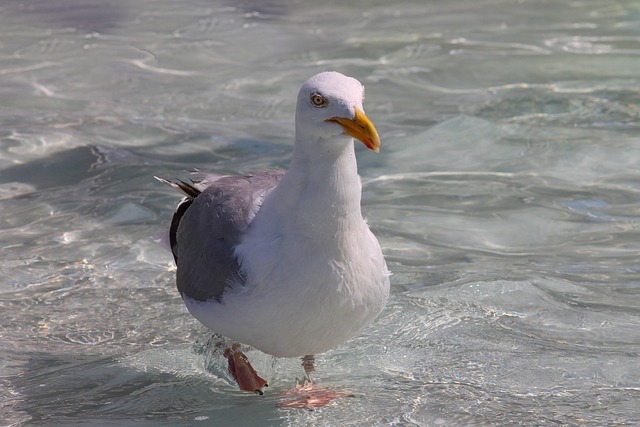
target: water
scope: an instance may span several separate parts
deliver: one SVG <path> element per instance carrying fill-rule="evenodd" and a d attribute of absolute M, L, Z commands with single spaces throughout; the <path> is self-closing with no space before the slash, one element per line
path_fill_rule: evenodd
<path fill-rule="evenodd" d="M 367 2 L 203 1 L 175 2 L 163 0 L 93 2 L 28 0 L 0 4 L 0 243 L 2 259 L 0 266 L 0 424 L 5 425 L 483 425 L 634 425 L 640 423 L 640 168 L 640 8 L 636 1 L 430 1 Z M 276 407 L 301 371 L 298 360 L 274 359 L 253 350 L 249 356 L 271 385 L 263 397 L 237 392 L 206 331 L 187 314 L 174 287 L 174 268 L 170 254 L 154 240 L 167 227 L 178 196 L 151 176 L 183 176 L 191 167 L 233 173 L 289 164 L 295 96 L 302 80 L 329 68 L 355 76 L 367 85 L 366 109 L 383 138 L 381 155 L 358 149 L 364 212 L 383 246 L 392 272 L 392 295 L 386 310 L 374 325 L 346 344 L 318 357 L 317 383 L 355 394 L 314 412 Z"/>

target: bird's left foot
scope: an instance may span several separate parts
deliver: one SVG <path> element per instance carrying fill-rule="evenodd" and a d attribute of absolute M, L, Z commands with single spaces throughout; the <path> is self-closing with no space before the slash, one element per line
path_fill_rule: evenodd
<path fill-rule="evenodd" d="M 228 369 L 238 384 L 241 390 L 246 391 L 253 391 L 261 395 L 263 394 L 262 388 L 268 387 L 267 382 L 257 374 L 249 362 L 245 354 L 240 349 L 240 344 L 236 343 L 224 351 L 224 355 L 228 360 Z"/>
<path fill-rule="evenodd" d="M 314 386 L 307 375 L 301 380 L 296 377 L 296 384 L 294 388 L 282 394 L 286 399 L 277 404 L 280 407 L 294 408 L 303 409 L 311 409 L 323 407 L 340 397 L 355 397 L 353 394 L 332 389 L 325 387 Z"/>

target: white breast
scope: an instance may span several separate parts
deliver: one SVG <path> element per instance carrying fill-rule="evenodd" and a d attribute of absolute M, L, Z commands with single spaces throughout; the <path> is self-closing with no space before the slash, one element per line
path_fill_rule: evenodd
<path fill-rule="evenodd" d="M 275 356 L 290 357 L 322 353 L 351 338 L 373 321 L 383 308 L 389 293 L 389 274 L 377 241 L 362 219 L 357 230 L 350 230 L 348 240 L 336 235 L 332 245 L 331 238 L 319 241 L 312 239 L 305 233 L 289 232 L 279 236 L 248 236 L 244 243 L 237 248 L 247 275 L 245 285 L 237 285 L 224 295 L 221 302 L 200 302 L 184 299 L 189 311 L 207 327 L 233 339 L 252 346 Z"/>

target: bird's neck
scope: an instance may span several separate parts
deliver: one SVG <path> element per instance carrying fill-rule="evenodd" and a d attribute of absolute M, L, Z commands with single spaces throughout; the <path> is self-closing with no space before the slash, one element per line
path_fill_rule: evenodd
<path fill-rule="evenodd" d="M 332 140 L 320 140 L 313 144 L 296 144 L 290 168 L 278 186 L 269 196 L 262 209 L 290 224 L 282 224 L 283 227 L 296 226 L 309 230 L 315 228 L 329 230 L 342 227 L 349 227 L 356 223 L 362 222 L 360 203 L 361 199 L 361 183 L 358 175 L 353 141 L 346 141 L 342 136 Z"/>

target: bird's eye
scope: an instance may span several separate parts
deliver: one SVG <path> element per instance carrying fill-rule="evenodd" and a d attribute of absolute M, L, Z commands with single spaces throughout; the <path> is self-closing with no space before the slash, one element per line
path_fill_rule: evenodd
<path fill-rule="evenodd" d="M 319 108 L 324 107 L 326 106 L 328 101 L 322 96 L 319 94 L 315 93 L 310 96 L 312 105 Z"/>

